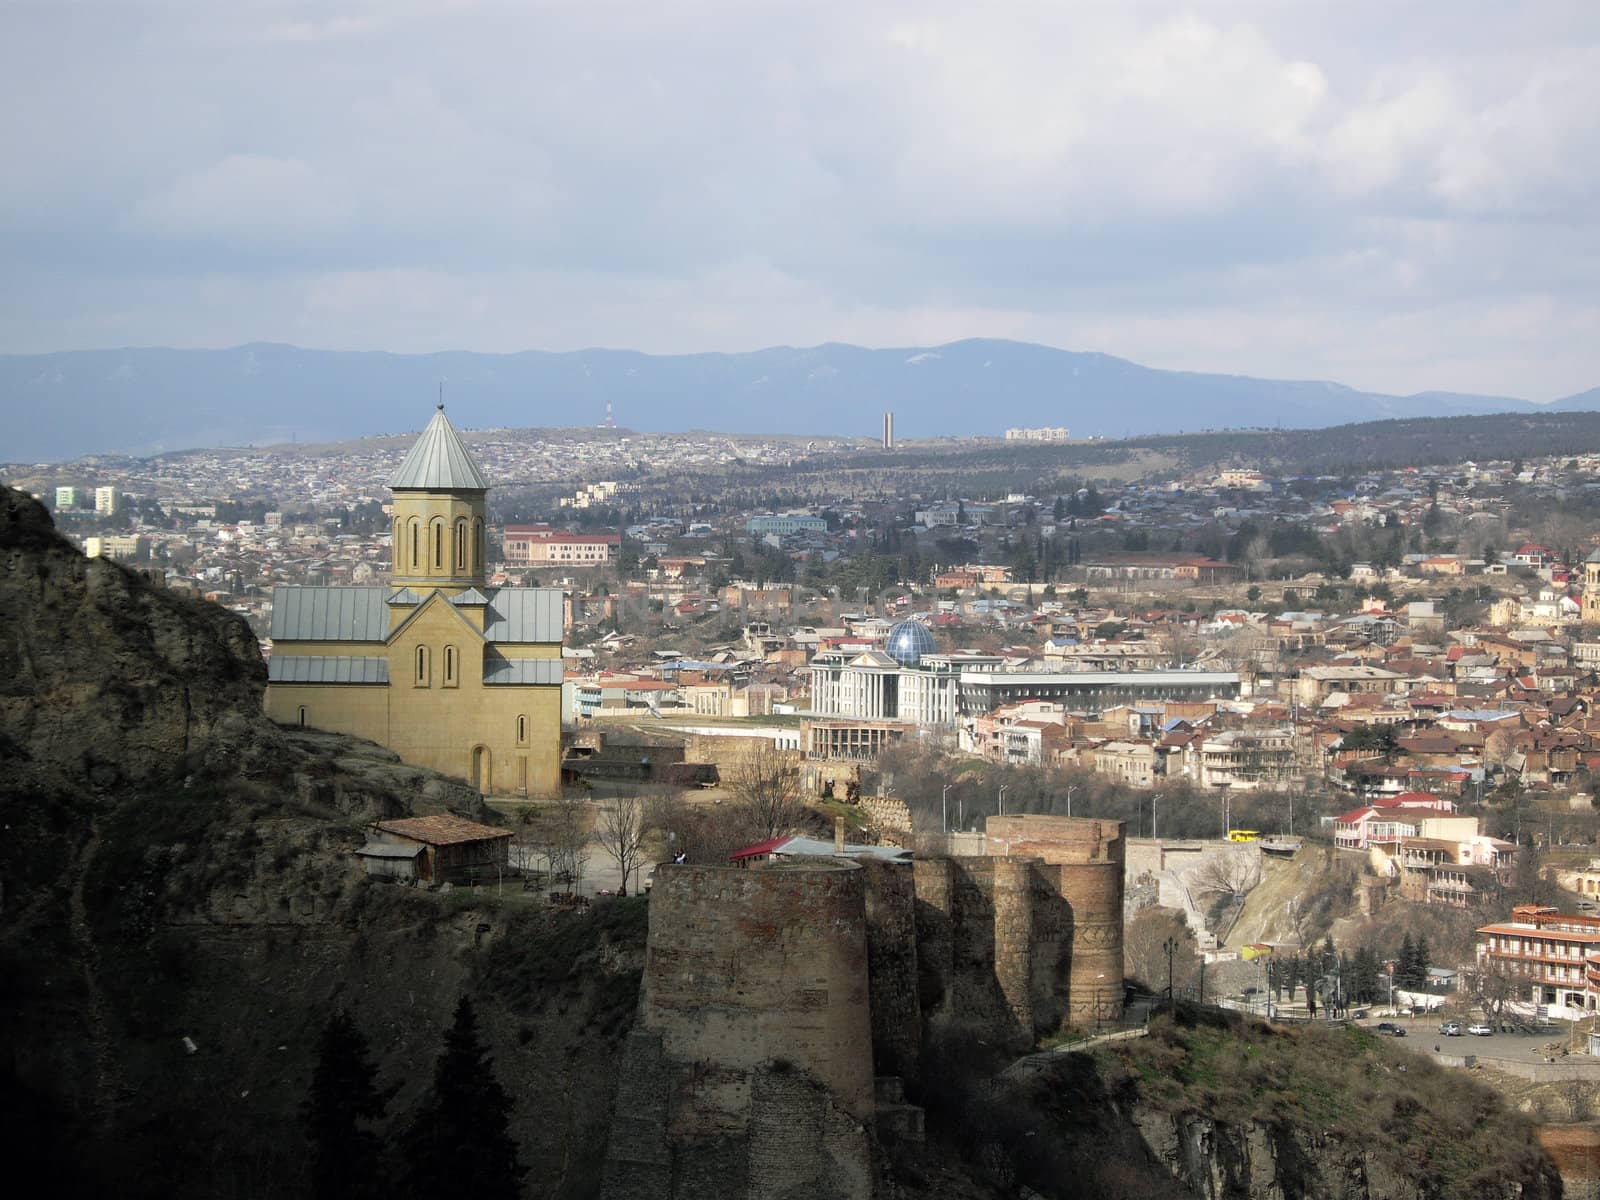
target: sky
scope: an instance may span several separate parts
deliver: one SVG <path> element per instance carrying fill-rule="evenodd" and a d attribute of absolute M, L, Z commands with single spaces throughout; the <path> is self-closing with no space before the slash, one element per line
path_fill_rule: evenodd
<path fill-rule="evenodd" d="M 1003 337 L 1115 354 L 1155 367 L 1322 379 L 1389 393 L 1439 389 L 1550 400 L 1600 384 L 1600 6 L 1589 0 L 1208 4 L 673 0 L 495 3 L 425 0 L 314 4 L 0 1 L 0 354 L 127 346 L 221 347 L 253 341 L 388 351 L 626 348 L 666 354 L 840 341 L 875 346 L 929 345 L 965 337 Z"/>

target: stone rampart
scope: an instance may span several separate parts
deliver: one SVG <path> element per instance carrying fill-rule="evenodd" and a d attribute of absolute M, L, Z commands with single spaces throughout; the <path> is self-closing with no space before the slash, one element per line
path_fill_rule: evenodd
<path fill-rule="evenodd" d="M 617 1085 L 616 1120 L 602 1187 L 603 1200 L 688 1200 L 705 1196 L 870 1199 L 872 1174 L 871 1130 L 875 1115 L 866 888 L 867 871 L 848 861 L 807 860 L 748 869 L 658 864 L 650 901 L 650 922 L 638 1021 L 626 1047 Z M 909 888 L 885 874 L 874 914 L 881 941 L 908 918 L 897 913 Z M 887 981 L 915 969 L 886 963 Z"/>
<path fill-rule="evenodd" d="M 864 858 L 859 862 L 865 876 L 865 905 L 873 1058 L 876 1075 L 916 1078 L 922 1023 L 918 977 L 918 955 L 914 872 L 911 864 Z"/>
<path fill-rule="evenodd" d="M 864 1122 L 872 1119 L 873 1084 L 868 981 L 864 873 L 855 863 L 819 860 L 754 870 L 670 864 L 658 865 L 653 884 L 640 1025 L 660 1033 L 669 1060 L 717 1063 L 740 1071 L 770 1063 L 776 1052 L 829 1088 L 843 1107 Z"/>

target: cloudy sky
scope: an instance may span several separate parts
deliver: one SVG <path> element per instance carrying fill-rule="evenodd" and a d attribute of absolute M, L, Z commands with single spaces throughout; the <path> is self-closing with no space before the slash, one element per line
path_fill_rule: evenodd
<path fill-rule="evenodd" d="M 1379 391 L 1450 389 L 1550 399 L 1600 384 L 1600 11 L 1594 0 L 1149 4 L 591 0 L 547 4 L 404 0 L 367 4 L 0 2 L 0 353 L 135 345 L 226 346 L 259 339 L 347 349 L 569 349 L 595 345 L 673 352 L 839 341 L 897 346 L 993 335 L 1118 354 L 1149 365 L 1340 381 Z"/>

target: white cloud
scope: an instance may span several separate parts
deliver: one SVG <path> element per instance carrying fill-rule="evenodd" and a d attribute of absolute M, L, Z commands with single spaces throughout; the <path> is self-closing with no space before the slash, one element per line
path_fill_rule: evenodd
<path fill-rule="evenodd" d="M 733 0 L 461 5 L 442 0 L 376 3 L 112 6 L 86 21 L 65 5 L 19 9 L 0 43 L 0 100 L 17 119 L 0 124 L 0 237 L 10 275 L 0 295 L 0 350 L 125 343 L 214 344 L 260 338 L 391 349 L 622 346 L 681 351 L 831 340 L 907 345 L 982 334 L 1031 338 L 1165 365 L 1339 378 L 1373 388 L 1451 387 L 1549 396 L 1600 382 L 1600 352 L 1582 332 L 1600 248 L 1600 8 L 1474 4 L 1447 27 L 1423 7 L 1184 4 L 737 3 Z"/>
<path fill-rule="evenodd" d="M 346 225 L 355 210 L 342 185 L 321 175 L 305 161 L 252 154 L 232 154 L 199 170 L 188 173 L 137 204 L 130 218 L 133 225 L 161 235 L 212 237 L 223 236 L 276 239 L 326 235 Z"/>

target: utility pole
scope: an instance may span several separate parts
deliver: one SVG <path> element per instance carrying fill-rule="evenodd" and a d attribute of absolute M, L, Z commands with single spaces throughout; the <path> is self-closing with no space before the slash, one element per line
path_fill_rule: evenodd
<path fill-rule="evenodd" d="M 1009 785 L 1001 784 L 998 790 L 998 810 L 1000 816 L 1004 817 L 1004 797 Z"/>
<path fill-rule="evenodd" d="M 1066 814 L 1069 819 L 1072 815 L 1072 793 L 1076 790 L 1076 786 L 1067 786 L 1066 793 L 1067 810 Z"/>
<path fill-rule="evenodd" d="M 947 784 L 942 787 L 941 800 L 942 826 L 942 832 L 947 835 L 949 833 L 948 812 L 948 803 L 947 805 L 948 794 L 953 785 Z"/>
<path fill-rule="evenodd" d="M 1152 840 L 1158 840 L 1157 825 L 1157 802 L 1162 798 L 1162 794 L 1157 793 L 1152 796 L 1151 811 L 1151 836 Z"/>

